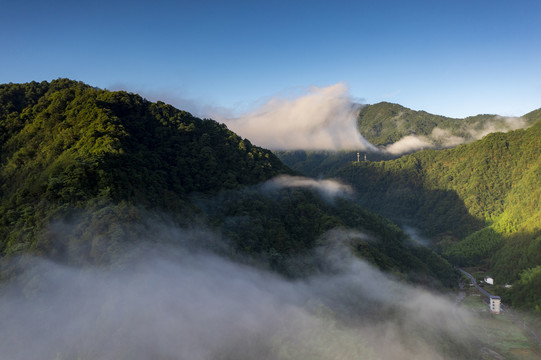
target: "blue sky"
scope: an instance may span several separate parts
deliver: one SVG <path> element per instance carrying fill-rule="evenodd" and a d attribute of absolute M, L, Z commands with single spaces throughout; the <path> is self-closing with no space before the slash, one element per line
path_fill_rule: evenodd
<path fill-rule="evenodd" d="M 541 2 L 537 0 L 506 1 L 500 0 L 461 0 L 299 1 L 221 1 L 213 0 L 179 1 L 156 0 L 150 1 L 23 1 L 0 0 L 0 35 L 2 54 L 0 58 L 0 83 L 37 81 L 68 77 L 102 88 L 127 90 L 140 93 L 152 100 L 160 99 L 203 116 L 207 108 L 222 108 L 232 114 L 248 110 L 274 96 L 300 96 L 311 86 L 325 87 L 339 83 L 346 84 L 351 97 L 365 103 L 389 101 L 415 109 L 448 116 L 461 117 L 483 113 L 494 113 L 507 116 L 520 115 L 541 107 Z"/>

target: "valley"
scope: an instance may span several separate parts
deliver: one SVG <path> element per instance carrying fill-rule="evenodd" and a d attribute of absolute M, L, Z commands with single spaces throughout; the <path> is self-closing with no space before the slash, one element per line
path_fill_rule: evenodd
<path fill-rule="evenodd" d="M 367 161 L 353 152 L 273 152 L 253 144 L 212 119 L 201 119 L 161 102 L 151 102 L 137 94 L 99 89 L 73 80 L 59 79 L 49 82 L 0 85 L 0 295 L 1 347 L 10 359 L 29 359 L 45 353 L 45 359 L 100 359 L 115 354 L 116 359 L 179 358 L 224 359 L 299 359 L 303 358 L 388 359 L 434 358 L 439 359 L 492 358 L 529 359 L 539 354 L 506 311 L 500 318 L 487 314 L 471 290 L 458 308 L 452 302 L 460 275 L 452 266 L 480 266 L 500 284 L 514 284 L 496 295 L 538 325 L 541 272 L 540 204 L 541 112 L 526 113 L 527 128 L 491 134 L 456 147 L 418 151 L 401 156 L 385 151 L 366 153 Z M 22 345 L 38 338 L 35 348 Z M 416 112 L 408 131 L 415 128 Z M 422 122 L 431 116 L 423 112 Z M 447 119 L 433 126 L 449 124 Z"/>
<path fill-rule="evenodd" d="M 469 332 L 485 345 L 481 350 L 485 359 L 512 359 L 521 360 L 538 359 L 541 355 L 541 343 L 538 338 L 536 333 L 531 324 L 526 325 L 526 319 L 527 315 L 518 311 L 511 309 L 507 309 L 499 314 L 491 314 L 489 308 L 486 298 L 481 292 L 470 285 L 470 279 L 466 277 L 467 281 L 462 282 L 461 291 L 460 306 L 466 307 L 476 316 L 475 320 L 467 326 Z"/>

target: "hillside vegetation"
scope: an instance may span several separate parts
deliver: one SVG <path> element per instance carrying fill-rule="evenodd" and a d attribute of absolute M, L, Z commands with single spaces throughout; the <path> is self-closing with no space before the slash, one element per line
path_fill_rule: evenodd
<path fill-rule="evenodd" d="M 360 109 L 357 119 L 358 130 L 368 141 L 377 146 L 393 144 L 408 135 L 427 136 L 435 135 L 435 146 L 448 147 L 446 141 L 451 136 L 460 137 L 463 142 L 470 142 L 489 130 L 508 130 L 510 125 L 506 123 L 506 118 L 496 115 L 478 115 L 460 119 L 431 114 L 424 111 L 415 111 L 397 104 L 383 102 L 364 106 Z M 535 121 L 535 116 L 523 118 L 528 125 Z M 432 133 L 436 128 L 449 132 L 444 134 Z"/>
<path fill-rule="evenodd" d="M 461 144 L 470 143 L 490 133 L 500 131 L 507 131 L 532 125 L 541 117 L 540 109 L 519 117 L 504 117 L 496 115 L 478 115 L 460 119 L 431 114 L 424 111 L 415 111 L 397 104 L 382 102 L 372 105 L 366 105 L 360 108 L 357 119 L 357 128 L 361 135 L 371 143 L 377 146 L 380 150 L 360 150 L 361 161 L 366 156 L 369 161 L 379 161 L 395 159 L 407 153 L 412 153 L 421 149 L 440 149 L 453 148 Z M 288 166 L 309 176 L 320 177 L 330 176 L 340 168 L 357 159 L 357 149 L 337 151 L 307 151 L 303 150 L 287 151 L 275 151 L 276 155 Z"/>
<path fill-rule="evenodd" d="M 192 192 L 214 193 L 222 189 L 234 188 L 262 181 L 288 170 L 272 153 L 252 145 L 215 121 L 199 119 L 163 103 L 152 103 L 134 94 L 101 90 L 77 82 L 62 79 L 50 82 L 0 85 L 1 147 L 0 249 L 5 255 L 38 246 L 38 236 L 48 219 L 54 216 L 69 214 L 72 208 L 83 208 L 92 203 L 108 201 L 115 203 L 122 201 L 167 210 L 181 210 L 184 206 L 186 195 Z"/>
<path fill-rule="evenodd" d="M 533 307 L 541 305 L 541 294 L 535 285 L 539 280 L 538 266 L 541 262 L 541 167 L 541 112 L 538 110 L 524 116 L 535 124 L 529 128 L 505 133 L 493 133 L 476 142 L 445 150 L 428 150 L 405 156 L 395 160 L 378 162 L 352 162 L 334 173 L 336 177 L 355 185 L 361 204 L 396 220 L 417 226 L 435 241 L 434 245 L 456 265 L 470 265 L 485 262 L 493 272 L 498 283 L 514 282 L 518 280 L 521 288 L 527 288 L 528 296 L 513 296 L 514 304 Z"/>
<path fill-rule="evenodd" d="M 357 160 L 357 153 L 362 161 L 366 157 L 370 161 L 391 160 L 394 156 L 382 153 L 350 151 L 316 151 L 294 150 L 292 151 L 273 151 L 276 155 L 283 163 L 297 171 L 307 176 L 319 178 L 331 175 L 342 167 L 352 162 Z"/>
<path fill-rule="evenodd" d="M 333 229 L 353 229 L 373 239 L 369 242 L 363 236 L 343 237 L 347 244 L 358 254 L 382 269 L 400 274 L 413 281 L 432 283 L 436 277 L 444 285 L 453 285 L 455 273 L 446 261 L 426 249 L 411 247 L 407 236 L 392 223 L 344 199 L 332 203 L 310 189 L 294 188 L 279 189 L 270 195 L 258 186 L 276 175 L 293 173 L 269 151 L 252 145 L 213 120 L 201 120 L 162 102 L 152 103 L 135 94 L 97 89 L 82 83 L 64 79 L 50 82 L 0 85 L 0 184 L 0 250 L 4 260 L 22 254 L 34 254 L 73 264 L 107 264 L 125 255 L 134 244 L 144 240 L 156 244 L 177 244 L 178 237 L 175 232 L 157 231 L 158 225 L 210 229 L 231 249 L 228 256 L 238 256 L 259 266 L 271 268 L 289 276 L 300 276 L 317 268 L 307 257 Z M 305 259 L 305 267 L 293 259 Z M 10 272 L 6 270 L 3 277 L 10 277 Z"/>

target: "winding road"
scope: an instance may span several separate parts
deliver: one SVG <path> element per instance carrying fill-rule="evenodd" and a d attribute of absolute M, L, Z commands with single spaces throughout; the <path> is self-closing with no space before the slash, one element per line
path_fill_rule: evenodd
<path fill-rule="evenodd" d="M 479 291 L 485 295 L 490 298 L 491 297 L 495 295 L 491 294 L 482 288 L 478 285 L 475 279 L 472 275 L 465 271 L 461 269 L 457 269 L 465 275 L 469 277 L 472 282 L 472 283 Z M 503 303 L 502 306 L 503 307 Z M 503 308 L 501 309 L 503 310 Z"/>

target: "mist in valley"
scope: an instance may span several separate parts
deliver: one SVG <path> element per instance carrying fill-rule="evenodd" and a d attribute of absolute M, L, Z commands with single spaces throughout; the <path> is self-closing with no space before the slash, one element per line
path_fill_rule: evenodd
<path fill-rule="evenodd" d="M 539 102 L 540 2 L 434 2 L 229 2 L 211 1 L 61 2 L 5 1 L 2 8 L 4 71 L 0 92 L 0 360 L 520 360 L 541 359 L 541 171 L 541 108 L 525 114 Z M 487 110 L 510 116 L 482 113 L 460 118 L 465 112 Z"/>
<path fill-rule="evenodd" d="M 301 176 L 280 175 L 267 181 L 261 185 L 261 191 L 266 192 L 271 192 L 286 188 L 307 188 L 316 192 L 325 199 L 331 202 L 338 197 L 346 198 L 351 197 L 354 193 L 353 189 L 350 185 L 331 179 L 314 179 Z"/>
<path fill-rule="evenodd" d="M 4 359 L 316 359 L 457 359 L 476 353 L 475 342 L 465 330 L 465 324 L 472 315 L 455 306 L 452 294 L 436 294 L 381 272 L 353 254 L 348 244 L 353 237 L 369 237 L 361 232 L 336 230 L 324 234 L 321 244 L 310 255 L 319 268 L 317 273 L 302 279 L 287 279 L 275 273 L 234 260 L 224 251 L 222 238 L 208 229 L 178 229 L 165 224 L 153 224 L 153 229 L 162 228 L 165 237 L 176 236 L 177 246 L 138 245 L 106 267 L 74 267 L 38 258 L 19 259 L 21 276 L 3 289 L 0 304 L 0 346 Z M 212 251 L 212 243 L 220 244 L 218 252 Z M 207 241 L 203 246 L 198 245 L 203 238 Z"/>

